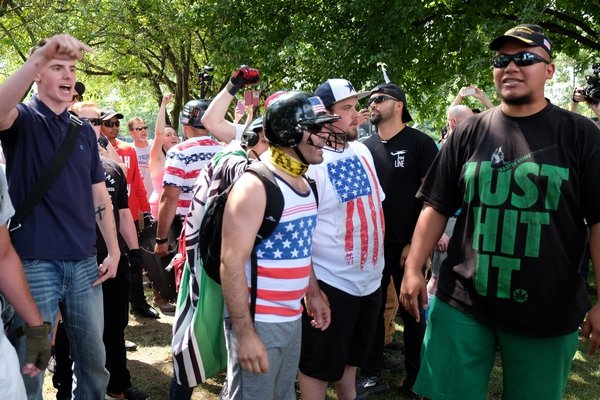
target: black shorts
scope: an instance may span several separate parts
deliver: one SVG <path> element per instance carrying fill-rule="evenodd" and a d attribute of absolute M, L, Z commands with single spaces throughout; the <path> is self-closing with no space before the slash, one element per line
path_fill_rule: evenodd
<path fill-rule="evenodd" d="M 365 362 L 373 340 L 378 319 L 378 314 L 381 303 L 381 288 L 366 296 L 357 297 L 335 288 L 319 280 L 321 290 L 328 296 L 331 309 L 331 325 L 324 331 L 313 328 L 310 323 L 311 319 L 306 313 L 306 306 L 302 318 L 302 344 L 299 368 L 302 373 L 310 377 L 329 382 L 334 382 L 341 379 L 346 365 L 359 366 Z"/>

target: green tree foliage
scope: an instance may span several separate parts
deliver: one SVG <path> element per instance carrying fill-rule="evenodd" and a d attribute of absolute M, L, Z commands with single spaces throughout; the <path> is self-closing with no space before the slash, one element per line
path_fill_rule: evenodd
<path fill-rule="evenodd" d="M 199 76 L 205 65 L 215 66 L 214 81 L 207 94 L 214 95 L 226 81 L 231 72 L 241 64 L 257 66 L 264 76 L 260 86 L 264 96 L 278 89 L 313 90 L 319 82 L 331 77 L 346 77 L 359 88 L 368 89 L 383 81 L 380 63 L 387 65 L 389 76 L 406 89 L 410 109 L 418 122 L 439 129 L 443 124 L 445 111 L 460 87 L 470 84 L 479 85 L 497 104 L 491 79 L 490 52 L 486 46 L 492 38 L 518 23 L 536 23 L 544 27 L 553 42 L 555 51 L 566 55 L 575 62 L 574 71 L 578 77 L 597 60 L 600 47 L 600 9 L 597 0 L 530 0 L 526 2 L 493 2 L 469 0 L 383 0 L 377 2 L 349 0 L 337 2 L 318 0 L 236 0 L 90 0 L 75 2 L 40 0 L 2 0 L 0 4 L 0 48 L 4 55 L 0 64 L 2 72 L 13 70 L 26 56 L 27 49 L 40 38 L 59 32 L 68 32 L 93 46 L 95 52 L 86 57 L 80 68 L 95 83 L 94 77 L 105 83 L 95 90 L 107 97 L 111 88 L 120 87 L 113 82 L 138 82 L 135 92 L 125 92 L 125 98 L 139 95 L 138 88 L 143 87 L 155 99 L 154 108 L 165 91 L 177 94 L 171 117 L 175 121 L 183 102 L 200 96 Z"/>

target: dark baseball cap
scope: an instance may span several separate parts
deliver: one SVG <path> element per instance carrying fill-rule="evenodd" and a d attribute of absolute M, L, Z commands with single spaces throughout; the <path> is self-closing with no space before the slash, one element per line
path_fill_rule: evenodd
<path fill-rule="evenodd" d="M 108 109 L 106 110 L 102 110 L 100 113 L 100 117 L 102 121 L 107 121 L 114 117 L 118 119 L 123 119 L 123 114 L 117 113 L 117 112 L 113 110 Z"/>
<path fill-rule="evenodd" d="M 551 43 L 540 26 L 532 24 L 522 24 L 510 29 L 500 36 L 496 38 L 490 43 L 489 48 L 492 50 L 497 50 L 506 42 L 510 40 L 517 40 L 531 47 L 542 47 L 552 57 L 552 47 Z"/>
<path fill-rule="evenodd" d="M 406 97 L 404 91 L 400 87 L 395 84 L 390 82 L 391 83 L 384 83 L 377 86 L 371 90 L 370 95 L 372 96 L 373 94 L 380 93 L 386 94 L 402 102 L 403 104 L 402 122 L 406 123 L 411 121 L 412 119 L 407 109 L 407 104 Z"/>
<path fill-rule="evenodd" d="M 79 96 L 83 96 L 83 93 L 84 95 L 86 89 L 84 84 L 82 82 L 78 81 L 77 80 L 74 87 L 76 92 Z"/>

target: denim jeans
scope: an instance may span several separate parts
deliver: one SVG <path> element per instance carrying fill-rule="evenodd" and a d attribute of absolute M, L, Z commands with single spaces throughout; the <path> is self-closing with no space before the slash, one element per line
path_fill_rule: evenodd
<path fill-rule="evenodd" d="M 102 286 L 104 305 L 104 342 L 106 354 L 106 367 L 110 374 L 107 392 L 115 394 L 124 391 L 132 386 L 130 374 L 127 368 L 127 363 L 124 334 L 125 329 L 128 323 L 129 312 L 129 291 L 130 283 L 128 258 L 123 254 L 120 258 L 116 277 L 105 281 Z M 69 340 L 62 321 L 56 330 L 55 343 L 55 371 L 52 377 L 53 384 L 57 391 L 57 399 L 71 398 L 72 384 L 72 362 L 70 357 Z M 97 255 L 98 262 L 104 259 L 106 255 Z"/>
<path fill-rule="evenodd" d="M 31 292 L 44 321 L 55 323 L 59 305 L 69 339 L 71 354 L 74 361 L 74 391 L 75 399 L 103 399 L 106 393 L 109 375 L 105 367 L 105 352 L 102 335 L 104 326 L 102 286 L 91 287 L 92 282 L 98 278 L 96 257 L 92 256 L 84 260 L 76 261 L 48 260 L 23 260 L 23 266 Z M 21 366 L 26 363 L 26 342 L 24 336 L 17 336 L 16 331 L 24 322 L 17 317 L 11 327 L 9 336 L 18 353 Z M 34 378 L 23 376 L 29 400 L 42 400 L 43 373 Z"/>

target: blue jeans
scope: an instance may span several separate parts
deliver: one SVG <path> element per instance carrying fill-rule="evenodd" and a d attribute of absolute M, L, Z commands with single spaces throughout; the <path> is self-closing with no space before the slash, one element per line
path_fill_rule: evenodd
<path fill-rule="evenodd" d="M 79 261 L 45 260 L 23 260 L 23 266 L 31 292 L 44 321 L 48 321 L 54 326 L 59 306 L 70 343 L 71 356 L 74 361 L 74 391 L 75 399 L 103 399 L 106 393 L 109 375 L 105 367 L 105 351 L 103 341 L 103 332 L 104 324 L 102 286 L 91 287 L 92 282 L 98 278 L 96 256 L 87 259 Z M 16 330 L 24 324 L 20 318 L 16 318 L 11 327 L 10 338 L 18 353 L 21 366 L 26 363 L 26 345 L 25 336 L 16 336 Z M 29 400 L 42 400 L 43 373 L 34 378 L 23 375 Z"/>

